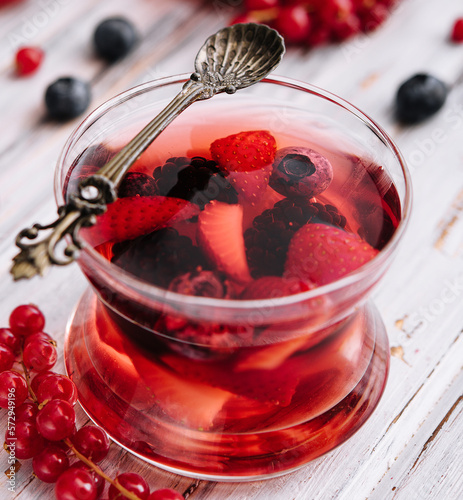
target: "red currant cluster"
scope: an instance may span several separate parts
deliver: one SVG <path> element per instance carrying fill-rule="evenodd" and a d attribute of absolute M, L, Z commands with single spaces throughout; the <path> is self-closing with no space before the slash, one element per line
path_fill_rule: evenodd
<path fill-rule="evenodd" d="M 8 411 L 8 420 L 4 448 L 9 454 L 10 469 L 6 472 L 8 477 L 15 473 L 17 460 L 32 459 L 33 474 L 46 483 L 55 483 L 55 493 L 57 500 L 94 500 L 101 497 L 107 480 L 110 484 L 107 493 L 108 499 L 127 498 L 134 500 L 183 500 L 184 496 L 172 489 L 163 489 L 152 492 L 143 477 L 134 473 L 122 473 L 112 480 L 97 464 L 108 454 L 110 442 L 104 430 L 96 426 L 88 425 L 76 430 L 76 417 L 74 406 L 77 400 L 76 386 L 68 377 L 51 371 L 57 360 L 56 342 L 43 330 L 46 318 L 35 305 L 21 305 L 14 309 L 9 318 L 9 328 L 0 328 L 0 407 Z M 73 455 L 78 460 L 71 464 L 70 459 Z"/>
<path fill-rule="evenodd" d="M 284 38 L 287 43 L 305 46 L 314 46 L 329 42 L 333 42 L 345 40 L 358 33 L 372 31 L 384 22 L 398 0 L 243 0 L 244 11 L 232 22 L 253 22 L 264 23 L 276 29 Z"/>

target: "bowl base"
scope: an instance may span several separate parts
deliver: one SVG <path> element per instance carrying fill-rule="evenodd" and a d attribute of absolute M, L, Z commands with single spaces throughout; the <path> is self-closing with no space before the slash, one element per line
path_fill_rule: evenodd
<path fill-rule="evenodd" d="M 185 476 L 217 481 L 251 481 L 275 477 L 291 472 L 333 449 L 351 437 L 367 420 L 377 405 L 385 387 L 389 364 L 389 346 L 384 325 L 375 307 L 369 303 L 359 311 L 362 328 L 368 329 L 371 338 L 375 339 L 371 357 L 362 377 L 348 395 L 328 410 L 311 419 L 289 427 L 251 433 L 206 431 L 179 425 L 145 405 L 136 392 L 137 380 L 127 380 L 134 371 L 130 358 L 120 356 L 120 346 L 107 344 L 98 346 L 98 359 L 95 363 L 95 345 L 91 340 L 97 332 L 106 339 L 111 338 L 110 324 L 101 320 L 101 304 L 93 292 L 89 289 L 80 300 L 68 325 L 65 349 L 65 365 L 69 376 L 77 386 L 80 404 L 95 424 L 102 427 L 114 441 L 138 457 L 162 469 Z M 132 387 L 134 392 L 127 395 L 127 387 Z"/>

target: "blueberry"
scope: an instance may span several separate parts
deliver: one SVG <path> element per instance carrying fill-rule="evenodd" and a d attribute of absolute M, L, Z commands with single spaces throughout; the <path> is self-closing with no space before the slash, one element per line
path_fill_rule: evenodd
<path fill-rule="evenodd" d="M 417 74 L 404 82 L 399 88 L 396 97 L 396 114 L 399 121 L 406 124 L 413 124 L 421 122 L 436 113 L 444 104 L 448 93 L 448 89 L 446 84 L 440 80 L 428 74 Z"/>
<path fill-rule="evenodd" d="M 45 102 L 49 115 L 53 118 L 60 120 L 70 119 L 78 116 L 86 110 L 90 102 L 91 97 L 90 88 L 88 84 L 82 81 L 72 77 L 64 77 L 57 80 L 48 86 L 45 95 Z"/>
<path fill-rule="evenodd" d="M 126 19 L 121 17 L 113 17 L 102 21 L 97 27 L 94 33 L 94 43 L 96 51 L 100 57 L 112 62 L 123 57 L 129 53 L 136 43 L 138 39 L 137 33 L 132 23 Z"/>
<path fill-rule="evenodd" d="M 310 198 L 318 195 L 327 189 L 331 182 L 333 177 L 333 169 L 329 161 L 319 153 L 309 148 L 299 147 L 286 147 L 277 151 L 273 164 L 273 169 L 270 178 L 269 184 L 271 188 L 287 197 L 293 196 Z"/>

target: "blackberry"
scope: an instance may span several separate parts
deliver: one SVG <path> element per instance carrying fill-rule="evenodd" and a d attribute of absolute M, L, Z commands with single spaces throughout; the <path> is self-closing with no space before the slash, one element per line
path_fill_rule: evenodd
<path fill-rule="evenodd" d="M 181 235 L 174 228 L 163 228 L 135 239 L 114 244 L 112 262 L 132 274 L 150 283 L 163 288 L 168 288 L 173 279 L 198 268 L 207 269 L 207 262 L 201 251 L 188 236 Z"/>
<path fill-rule="evenodd" d="M 156 185 L 156 194 L 164 196 L 169 196 L 183 199 L 191 201 L 197 204 L 202 208 L 209 202 L 213 200 L 217 200 L 225 203 L 234 204 L 238 202 L 237 192 L 219 169 L 216 162 L 202 157 L 195 157 L 191 158 L 183 157 L 173 157 L 168 159 L 164 165 L 158 167 L 154 170 L 153 175 Z"/>
<path fill-rule="evenodd" d="M 154 196 L 156 193 L 156 185 L 154 179 L 150 176 L 144 173 L 138 172 L 128 172 L 119 186 L 117 194 L 119 198 L 129 197 L 138 195 L 141 196 Z"/>
<path fill-rule="evenodd" d="M 282 276 L 289 243 L 294 233 L 308 222 L 321 222 L 331 224 L 342 228 L 346 227 L 346 218 L 339 213 L 335 206 L 316 202 L 315 203 L 302 199 L 291 199 L 285 198 L 275 204 L 273 208 L 266 210 L 254 219 L 252 227 L 245 231 L 244 235 L 247 258 L 252 276 L 257 279 L 263 276 Z"/>

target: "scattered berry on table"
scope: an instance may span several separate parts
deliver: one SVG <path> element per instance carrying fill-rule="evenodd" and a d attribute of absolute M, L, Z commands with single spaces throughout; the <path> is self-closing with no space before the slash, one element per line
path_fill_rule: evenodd
<path fill-rule="evenodd" d="M 399 121 L 405 124 L 415 124 L 423 121 L 436 113 L 444 105 L 448 92 L 448 88 L 446 84 L 432 75 L 420 73 L 413 76 L 400 85 L 396 95 L 396 114 Z"/>
<path fill-rule="evenodd" d="M 82 114 L 89 106 L 91 97 L 90 86 L 86 83 L 74 77 L 63 77 L 58 79 L 47 87 L 45 94 L 45 103 L 50 117 L 59 120 L 65 120 L 74 118 Z"/>
<path fill-rule="evenodd" d="M 451 34 L 451 40 L 456 43 L 462 43 L 463 41 L 463 18 L 458 18 L 454 23 Z"/>
<path fill-rule="evenodd" d="M 97 500 L 97 490 L 92 475 L 88 471 L 78 468 L 71 467 L 64 472 L 58 479 L 55 486 L 55 492 L 56 500 Z"/>
<path fill-rule="evenodd" d="M 117 482 L 129 491 L 133 493 L 141 500 L 147 500 L 150 493 L 149 487 L 143 477 L 138 474 L 128 472 L 130 473 L 123 473 L 117 476 L 116 479 Z M 111 485 L 108 490 L 108 499 L 113 500 L 120 499 L 122 495 L 121 495 L 119 490 L 113 485 Z"/>
<path fill-rule="evenodd" d="M 133 24 L 128 19 L 121 17 L 113 17 L 105 20 L 100 23 L 95 30 L 93 39 L 96 52 L 101 57 L 111 62 L 115 61 L 127 55 L 134 47 L 138 40 L 138 34 Z"/>
<path fill-rule="evenodd" d="M 69 458 L 67 454 L 63 449 L 56 445 L 51 444 L 47 446 L 37 455 L 33 457 L 32 465 L 35 475 L 42 481 L 48 483 L 55 483 L 64 471 L 66 471 L 69 467 Z"/>
<path fill-rule="evenodd" d="M 168 488 L 166 489 L 162 489 L 152 492 L 148 498 L 148 500 L 184 500 L 184 497 L 178 492 L 172 489 Z"/>
<path fill-rule="evenodd" d="M 99 427 L 92 425 L 86 425 L 78 430 L 71 440 L 77 450 L 84 456 L 90 459 L 95 463 L 99 462 L 104 458 L 105 458 L 109 451 L 110 443 L 105 431 Z"/>
<path fill-rule="evenodd" d="M 326 224 L 310 223 L 305 225 L 295 233 L 289 245 L 285 267 L 285 276 L 301 279 L 307 279 L 320 286 L 334 281 L 354 271 L 371 260 L 377 255 L 378 251 L 356 235 Z"/>
<path fill-rule="evenodd" d="M 42 331 L 46 320 L 38 307 L 29 304 L 19 306 L 12 311 L 9 318 L 10 328 L 0 328 L 0 407 L 14 413 L 14 426 L 8 424 L 4 437 L 4 447 L 7 452 L 14 453 L 17 460 L 32 460 L 32 467 L 36 477 L 45 483 L 55 483 L 55 496 L 57 500 L 95 500 L 101 497 L 108 477 L 96 464 L 108 454 L 110 442 L 105 430 L 92 425 L 85 426 L 76 431 L 76 415 L 73 407 L 77 398 L 77 387 L 68 377 L 48 370 L 40 371 L 34 375 L 30 370 L 31 359 L 42 359 L 43 355 L 41 343 L 46 343 L 55 349 L 56 343 L 50 336 Z M 115 484 L 108 493 L 110 499 L 122 498 L 120 487 L 124 487 L 137 494 L 141 500 L 148 498 L 150 492 L 147 483 L 137 474 L 124 473 L 119 475 Z M 3 351 L 14 356 L 14 370 L 1 363 Z M 173 492 L 171 496 L 159 498 L 183 499 L 173 490 L 163 490 Z M 72 454 L 79 460 L 69 465 Z"/>
<path fill-rule="evenodd" d="M 16 72 L 21 76 L 30 75 L 36 72 L 40 66 L 43 60 L 44 56 L 43 50 L 37 47 L 22 47 L 16 52 L 15 59 Z"/>
<path fill-rule="evenodd" d="M 296 196 L 311 198 L 320 194 L 327 189 L 331 182 L 333 177 L 333 169 L 329 161 L 319 153 L 309 148 L 297 147 L 287 147 L 277 151 L 273 164 L 273 168 L 269 184 L 274 190 L 287 197 Z"/>
<path fill-rule="evenodd" d="M 288 44 L 294 44 L 304 47 L 313 47 L 328 42 L 337 42 L 345 40 L 363 32 L 369 32 L 379 27 L 391 15 L 394 6 L 399 0 L 245 0 L 242 4 L 242 11 L 232 20 L 232 24 L 244 22 L 254 22 L 266 24 L 280 32 Z"/>
<path fill-rule="evenodd" d="M 9 319 L 10 330 L 16 335 L 23 336 L 27 336 L 42 331 L 45 325 L 45 319 L 42 313 L 38 308 L 38 307 L 32 304 L 27 304 L 16 307 L 11 313 Z"/>

